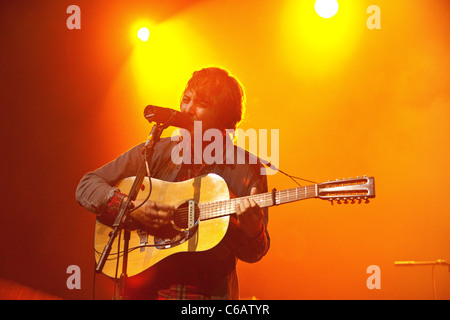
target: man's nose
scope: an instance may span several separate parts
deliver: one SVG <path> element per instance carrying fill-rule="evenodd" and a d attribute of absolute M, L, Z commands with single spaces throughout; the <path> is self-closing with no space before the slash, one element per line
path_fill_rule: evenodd
<path fill-rule="evenodd" d="M 190 102 L 187 106 L 185 110 L 186 113 L 193 115 L 195 115 L 196 111 L 196 108 L 194 103 Z"/>

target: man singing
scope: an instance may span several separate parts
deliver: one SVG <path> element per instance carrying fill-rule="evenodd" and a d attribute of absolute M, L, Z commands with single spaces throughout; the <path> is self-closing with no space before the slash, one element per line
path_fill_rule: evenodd
<path fill-rule="evenodd" d="M 270 240 L 267 228 L 268 218 L 268 209 L 261 209 L 253 199 L 246 199 L 236 204 L 236 215 L 231 216 L 229 225 L 223 240 L 212 249 L 202 252 L 180 252 L 167 257 L 142 273 L 129 278 L 127 282 L 127 299 L 239 299 L 239 294 L 236 264 L 238 259 L 250 263 L 259 261 L 269 250 Z M 242 117 L 244 101 L 244 90 L 238 81 L 222 68 L 210 67 L 194 72 L 186 87 L 181 100 L 180 110 L 191 117 L 192 121 L 201 121 L 203 131 L 210 129 L 218 129 L 223 133 L 224 141 L 229 138 L 226 129 L 235 129 Z M 170 138 L 161 138 L 157 144 L 149 166 L 151 177 L 169 182 L 178 182 L 211 173 L 221 176 L 225 181 L 232 196 L 241 197 L 267 192 L 267 177 L 261 173 L 262 164 L 258 163 L 254 164 L 225 161 L 209 164 L 190 161 L 177 164 L 171 160 L 171 152 L 178 143 Z M 144 142 L 125 152 L 114 160 L 92 172 L 87 173 L 81 180 L 76 191 L 76 198 L 79 204 L 105 221 L 114 221 L 128 190 L 120 190 L 115 186 L 124 178 L 136 175 L 144 159 L 143 149 Z M 175 207 L 147 200 L 142 206 L 130 212 L 129 217 L 134 227 L 140 226 L 152 234 L 158 234 L 158 231 L 170 224 Z M 234 155 L 240 154 L 239 147 L 235 146 Z"/>

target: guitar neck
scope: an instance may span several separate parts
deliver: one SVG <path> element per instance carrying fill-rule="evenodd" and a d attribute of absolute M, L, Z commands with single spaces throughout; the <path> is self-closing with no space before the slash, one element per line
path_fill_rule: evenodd
<path fill-rule="evenodd" d="M 249 196 L 207 203 L 199 204 L 200 214 L 200 220 L 205 220 L 218 217 L 235 214 L 236 213 L 235 206 L 245 199 L 252 199 L 262 208 L 274 206 L 306 199 L 318 197 L 318 191 L 317 184 L 297 188 L 275 191 Z"/>

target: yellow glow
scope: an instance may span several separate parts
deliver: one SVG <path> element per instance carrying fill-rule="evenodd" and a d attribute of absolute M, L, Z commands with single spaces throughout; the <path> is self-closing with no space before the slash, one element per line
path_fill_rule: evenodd
<path fill-rule="evenodd" d="M 202 43 L 182 20 L 173 19 L 151 27 L 151 41 L 145 42 L 138 41 L 130 58 L 130 67 L 135 79 L 134 84 L 138 99 L 142 101 L 142 105 L 151 104 L 160 105 L 165 107 L 178 108 L 182 93 L 188 80 L 194 71 L 208 62 L 203 53 L 208 51 Z"/>
<path fill-rule="evenodd" d="M 292 0 L 287 2 L 284 13 L 281 18 L 282 34 L 281 46 L 284 47 L 282 51 L 286 56 L 285 61 L 290 69 L 297 73 L 298 68 L 291 69 L 293 66 L 297 66 L 305 72 L 310 71 L 316 74 L 328 73 L 328 71 L 336 70 L 341 64 L 342 59 L 349 57 L 362 31 L 365 27 L 365 18 L 363 5 L 357 1 L 340 1 L 339 8 L 339 14 L 337 14 L 331 19 L 324 19 L 314 11 L 314 1 L 296 1 Z"/>
<path fill-rule="evenodd" d="M 149 29 L 144 27 L 140 29 L 139 30 L 137 33 L 138 38 L 143 41 L 145 42 L 146 41 L 149 39 Z"/>

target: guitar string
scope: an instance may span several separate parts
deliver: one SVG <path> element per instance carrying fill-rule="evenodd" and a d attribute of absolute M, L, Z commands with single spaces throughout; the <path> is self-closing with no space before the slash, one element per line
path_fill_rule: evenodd
<path fill-rule="evenodd" d="M 207 203 L 199 204 L 200 210 L 199 218 L 202 220 L 228 215 L 235 213 L 236 202 L 240 202 L 240 199 L 248 199 L 252 198 L 258 202 L 261 206 L 261 201 L 264 207 L 276 205 L 272 203 L 272 194 L 271 192 L 250 196 L 240 198 L 223 200 Z M 278 204 L 283 204 L 290 201 L 295 201 L 316 196 L 316 191 L 317 185 L 301 186 L 297 188 L 277 191 L 277 199 L 281 202 Z M 152 188 L 151 179 L 148 179 L 150 184 L 149 192 L 146 198 L 139 206 L 132 208 L 130 212 L 134 211 L 145 203 L 149 199 Z M 183 216 L 189 212 L 189 208 L 181 208 L 175 211 Z M 299 190 L 304 193 L 304 197 L 298 197 L 297 195 Z M 297 196 L 293 199 L 290 199 L 294 190 Z M 230 207 L 229 208 L 229 203 L 234 206 Z M 269 196 L 269 201 L 265 198 Z M 293 176 L 292 176 L 294 178 L 298 178 Z M 147 169 L 148 171 L 148 164 Z"/>
<path fill-rule="evenodd" d="M 265 207 L 273 205 L 272 200 L 272 194 L 271 192 L 250 196 L 240 198 L 223 200 L 207 203 L 199 204 L 200 210 L 199 218 L 202 220 L 228 215 L 235 213 L 235 207 L 241 200 L 239 199 L 248 199 L 252 198 L 261 205 L 261 204 Z M 295 201 L 316 196 L 317 189 L 317 185 L 308 185 L 290 189 L 277 191 L 277 199 L 281 202 L 278 204 L 283 204 L 291 201 Z M 177 213 L 185 217 L 189 211 L 189 208 L 181 208 L 176 210 Z M 187 217 L 181 219 L 182 223 L 187 221 Z M 149 192 L 146 200 L 139 205 L 141 205 L 147 201 L 150 194 Z M 303 196 L 298 196 L 299 191 L 305 195 Z M 295 197 L 291 200 L 292 195 L 295 191 Z M 350 196 L 364 196 L 362 195 L 347 195 Z M 132 210 L 138 209 L 136 207 Z"/>
<path fill-rule="evenodd" d="M 224 210 L 229 213 L 234 213 L 234 209 L 236 205 L 240 203 L 241 199 L 247 198 L 248 199 L 252 198 L 251 196 L 238 199 L 230 199 L 224 200 L 208 203 L 203 203 L 198 205 L 202 213 L 207 213 L 210 211 Z M 315 191 L 310 190 L 306 192 L 302 190 L 303 195 L 293 195 L 288 193 L 284 194 L 279 192 L 278 200 L 283 201 L 293 201 L 309 197 L 315 195 Z M 268 206 L 272 205 L 272 198 L 270 193 L 268 193 L 257 197 L 253 196 L 254 199 L 259 205 Z M 187 208 L 181 208 L 176 211 L 182 213 L 186 213 L 190 210 Z"/>
<path fill-rule="evenodd" d="M 223 200 L 207 203 L 199 204 L 200 213 L 198 219 L 203 220 L 228 215 L 235 213 L 235 207 L 241 200 L 239 199 L 248 199 L 253 198 L 260 205 L 266 207 L 272 205 L 272 193 L 266 193 L 253 196 L 249 196 L 240 198 Z M 317 195 L 316 185 L 298 188 L 283 190 L 277 192 L 277 201 L 278 199 L 280 204 L 318 196 Z M 181 208 L 176 211 L 182 216 L 177 220 L 183 223 L 187 222 L 188 219 L 187 214 L 189 210 L 188 208 Z M 341 196 L 353 197 L 364 196 L 364 193 L 358 194 L 354 192 L 351 194 L 344 194 Z"/>
<path fill-rule="evenodd" d="M 239 198 L 222 200 L 212 202 L 202 203 L 198 205 L 203 206 L 206 210 L 208 207 L 221 206 L 226 203 L 235 202 L 240 202 L 240 199 L 253 199 L 258 202 L 263 202 L 264 205 L 272 205 L 272 193 L 268 192 L 269 193 L 265 193 L 252 196 L 248 196 Z M 310 197 L 311 195 L 315 195 L 315 187 L 313 186 L 306 187 L 307 189 L 305 194 L 305 187 L 292 189 L 282 190 L 275 192 L 278 196 L 277 199 L 284 200 L 288 199 L 289 201 L 292 197 L 292 201 L 304 198 L 300 195 L 302 194 L 306 196 L 306 197 Z M 188 208 L 181 208 L 180 210 L 188 210 Z M 297 194 L 294 197 L 293 193 Z"/>
<path fill-rule="evenodd" d="M 206 203 L 199 204 L 200 214 L 199 216 L 200 220 L 205 220 L 211 218 L 218 217 L 235 213 L 235 206 L 243 199 L 248 199 L 253 198 L 256 202 L 265 207 L 272 205 L 272 193 L 264 193 L 257 195 L 233 199 L 229 199 Z M 277 199 L 282 203 L 308 198 L 316 195 L 316 190 L 315 186 L 308 186 L 304 187 L 277 191 L 278 196 Z M 186 222 L 188 219 L 187 214 L 189 210 L 188 208 L 181 208 L 176 210 L 182 217 L 177 221 Z M 299 196 L 299 189 L 301 194 Z"/>

